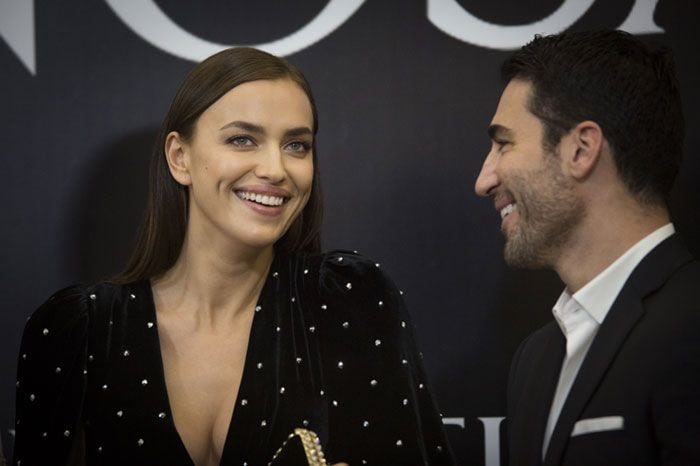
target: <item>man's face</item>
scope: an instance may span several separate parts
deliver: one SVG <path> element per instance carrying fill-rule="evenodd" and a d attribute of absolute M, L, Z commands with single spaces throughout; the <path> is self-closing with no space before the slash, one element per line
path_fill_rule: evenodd
<path fill-rule="evenodd" d="M 528 110 L 527 106 L 532 90 L 531 83 L 520 80 L 512 80 L 505 88 L 489 129 L 492 145 L 475 184 L 476 194 L 492 197 L 502 219 L 501 230 L 506 239 L 504 254 L 507 264 L 515 266 L 533 268 L 553 266 L 570 239 L 575 228 L 581 221 L 585 214 L 583 202 L 576 193 L 574 183 L 562 172 L 559 156 L 544 149 L 542 142 L 544 129 L 539 119 Z"/>

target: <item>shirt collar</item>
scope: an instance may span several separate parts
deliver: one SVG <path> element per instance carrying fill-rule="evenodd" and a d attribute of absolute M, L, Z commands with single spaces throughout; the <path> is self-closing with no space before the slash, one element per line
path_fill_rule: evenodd
<path fill-rule="evenodd" d="M 566 308 L 568 303 L 572 300 L 576 303 L 599 324 L 602 323 L 626 281 L 637 266 L 648 253 L 664 240 L 674 234 L 675 230 L 673 224 L 668 223 L 645 237 L 629 249 L 604 270 L 574 294 L 570 295 L 567 289 L 563 291 L 553 309 L 554 315 L 566 336 L 567 333 L 559 317 Z"/>

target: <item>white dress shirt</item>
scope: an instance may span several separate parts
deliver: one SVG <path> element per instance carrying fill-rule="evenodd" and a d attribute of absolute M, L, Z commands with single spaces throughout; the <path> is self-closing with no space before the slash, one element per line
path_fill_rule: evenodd
<path fill-rule="evenodd" d="M 542 447 L 542 455 L 544 459 L 556 423 L 578 372 L 593 340 L 599 328 L 631 273 L 646 255 L 660 243 L 675 232 L 674 225 L 668 223 L 639 241 L 572 296 L 566 288 L 560 296 L 553 308 L 553 314 L 567 340 L 566 351 L 558 383 L 551 406 Z"/>

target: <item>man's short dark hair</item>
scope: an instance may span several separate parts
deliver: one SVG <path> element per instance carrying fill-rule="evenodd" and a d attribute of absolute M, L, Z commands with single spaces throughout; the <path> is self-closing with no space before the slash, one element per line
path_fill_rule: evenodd
<path fill-rule="evenodd" d="M 599 124 L 612 150 L 617 170 L 628 190 L 642 202 L 654 204 L 662 203 L 667 199 L 680 165 L 685 127 L 678 84 L 671 52 L 668 48 L 651 49 L 637 38 L 623 31 L 600 30 L 602 31 L 570 32 L 542 37 L 538 36 L 514 54 L 502 67 L 502 75 L 506 81 L 516 79 L 530 82 L 534 90 L 529 103 L 529 111 L 540 119 L 544 127 L 544 147 L 552 151 L 565 134 L 581 121 L 590 120 Z"/>

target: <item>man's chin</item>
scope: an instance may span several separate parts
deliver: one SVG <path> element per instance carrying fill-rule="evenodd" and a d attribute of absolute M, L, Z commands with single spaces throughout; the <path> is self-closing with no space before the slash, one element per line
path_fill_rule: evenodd
<path fill-rule="evenodd" d="M 548 264 L 544 258 L 544 254 L 538 253 L 536 249 L 528 246 L 528 245 L 519 243 L 509 239 L 504 246 L 504 259 L 507 265 L 514 268 L 529 269 L 533 270 L 547 268 Z"/>

